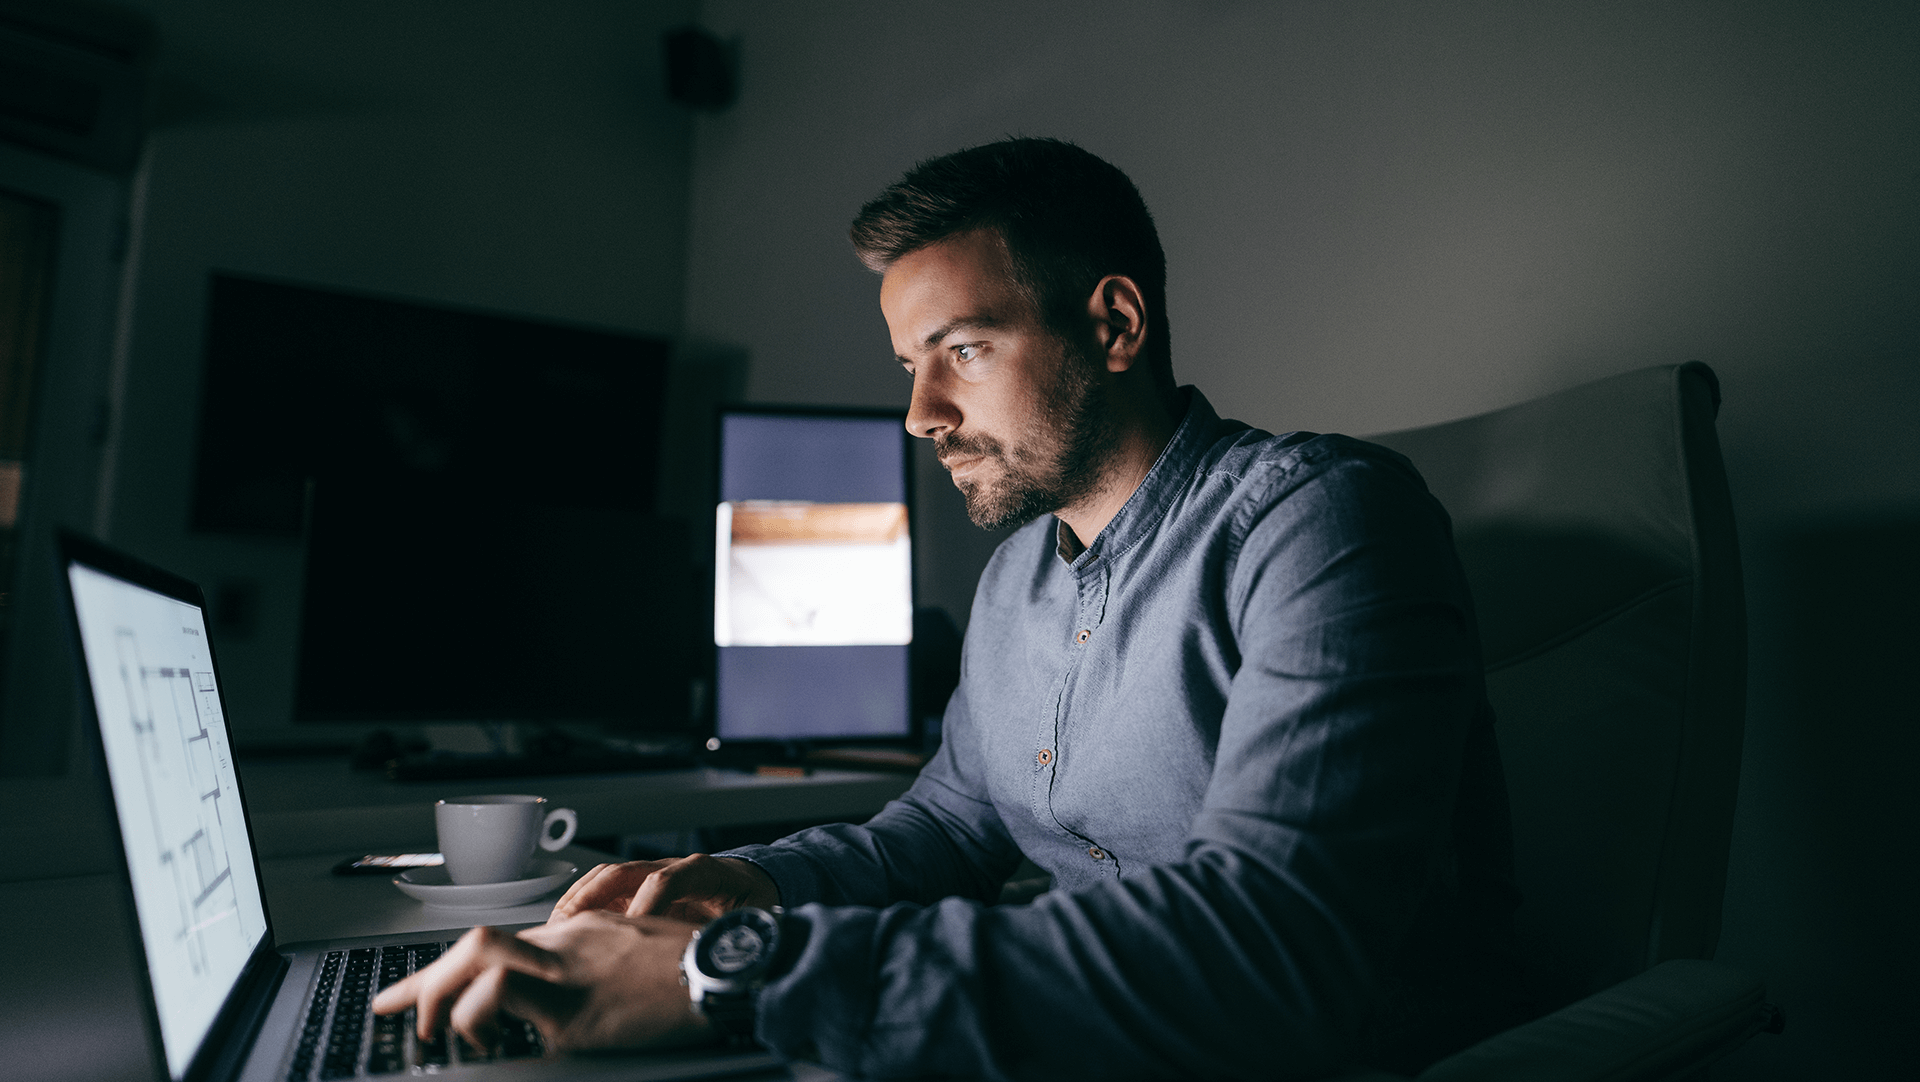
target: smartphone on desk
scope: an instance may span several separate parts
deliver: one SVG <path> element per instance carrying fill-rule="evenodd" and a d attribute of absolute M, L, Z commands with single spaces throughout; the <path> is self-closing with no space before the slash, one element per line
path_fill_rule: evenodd
<path fill-rule="evenodd" d="M 333 875 L 369 875 L 392 874 L 416 868 L 439 866 L 444 863 L 444 855 L 437 853 L 373 854 L 347 858 L 333 867 Z"/>

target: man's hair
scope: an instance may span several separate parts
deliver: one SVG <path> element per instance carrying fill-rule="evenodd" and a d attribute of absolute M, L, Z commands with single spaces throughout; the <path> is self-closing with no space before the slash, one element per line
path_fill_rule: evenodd
<path fill-rule="evenodd" d="M 850 227 L 850 237 L 861 262 L 879 274 L 901 257 L 951 237 L 982 228 L 996 231 L 1008 248 L 1016 284 L 1048 327 L 1078 348 L 1088 298 L 1102 277 L 1117 274 L 1131 278 L 1140 287 L 1147 307 L 1148 333 L 1143 351 L 1162 395 L 1174 392 L 1165 292 L 1165 257 L 1150 213 L 1133 182 L 1120 169 L 1071 143 L 1047 138 L 1018 138 L 963 150 L 920 163 L 862 208 Z"/>

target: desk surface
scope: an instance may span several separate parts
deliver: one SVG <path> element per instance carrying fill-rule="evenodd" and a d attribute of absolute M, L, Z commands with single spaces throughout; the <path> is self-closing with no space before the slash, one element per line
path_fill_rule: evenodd
<path fill-rule="evenodd" d="M 342 758 L 240 760 L 240 768 L 257 848 L 263 859 L 312 854 L 434 849 L 433 802 L 444 797 L 483 792 L 532 792 L 578 811 L 584 835 L 640 833 L 757 823 L 841 819 L 863 821 L 911 785 L 911 775 L 821 769 L 801 778 L 766 777 L 708 768 L 660 772 L 463 781 L 393 782 L 376 773 L 350 770 Z"/>
<path fill-rule="evenodd" d="M 824 769 L 801 778 L 768 778 L 717 770 L 402 784 L 348 768 L 344 758 L 241 760 L 240 768 L 278 943 L 390 933 L 457 931 L 477 923 L 514 924 L 544 921 L 558 892 L 525 906 L 486 911 L 432 910 L 399 893 L 384 876 L 338 877 L 329 870 L 342 856 L 355 853 L 435 849 L 432 801 L 446 796 L 477 792 L 535 792 L 577 810 L 588 834 L 618 834 L 794 820 L 865 819 L 911 784 L 910 776 Z M 92 787 L 48 785 L 50 798 L 28 785 L 15 802 L 42 814 L 3 839 L 17 869 L 0 879 L 0 926 L 9 932 L 0 964 L 0 1073 L 11 1082 L 150 1080 L 151 1072 L 119 875 L 103 873 L 112 844 L 107 817 L 92 808 Z M 590 850 L 568 849 L 583 871 L 602 857 Z M 796 1065 L 794 1079 L 819 1080 L 836 1076 Z"/>
<path fill-rule="evenodd" d="M 0 925 L 15 931 L 13 941 L 0 957 L 0 1061 L 7 1079 L 29 1082 L 87 1079 L 91 1082 L 150 1081 L 150 1070 L 119 883 L 110 875 L 85 875 L 46 880 L 0 883 Z M 522 924 L 545 921 L 560 890 L 524 906 L 478 911 L 433 909 L 400 893 L 386 876 L 335 876 L 331 872 L 336 856 L 263 859 L 262 872 L 277 943 L 294 943 L 388 933 L 447 932 L 450 938 L 474 924 Z M 573 860 L 584 871 L 607 856 L 572 845 L 557 855 Z M 794 1065 L 795 1082 L 829 1082 L 840 1077 L 812 1066 Z"/>
<path fill-rule="evenodd" d="M 488 910 L 452 910 L 430 907 L 400 892 L 392 883 L 392 875 L 338 876 L 331 872 L 339 858 L 327 855 L 263 859 L 262 872 L 276 941 L 284 945 L 350 937 L 466 929 L 478 924 L 509 925 L 546 921 L 564 886 L 524 905 Z M 617 857 L 570 845 L 553 856 L 573 862 L 582 875 L 596 864 L 615 861 Z"/>

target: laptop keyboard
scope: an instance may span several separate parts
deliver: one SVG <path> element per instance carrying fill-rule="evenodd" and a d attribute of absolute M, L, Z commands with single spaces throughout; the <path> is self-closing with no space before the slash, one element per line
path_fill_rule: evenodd
<path fill-rule="evenodd" d="M 378 1017 L 370 1014 L 371 999 L 379 991 L 434 961 L 449 944 L 434 942 L 328 952 L 322 963 L 318 982 L 287 1072 L 288 1082 L 315 1082 L 406 1073 L 431 1073 L 458 1064 L 540 1056 L 544 1050 L 536 1029 L 529 1023 L 503 1015 L 500 1047 L 490 1052 L 474 1048 L 463 1039 L 443 1032 L 432 1041 L 420 1041 L 415 1032 L 415 1011 Z"/>

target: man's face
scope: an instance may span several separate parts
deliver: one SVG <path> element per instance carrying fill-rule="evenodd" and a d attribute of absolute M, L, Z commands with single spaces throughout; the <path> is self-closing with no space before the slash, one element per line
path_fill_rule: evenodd
<path fill-rule="evenodd" d="M 1050 331 L 1013 280 L 1011 262 L 997 233 L 975 230 L 911 253 L 895 261 L 882 279 L 881 304 L 898 357 L 915 382 L 906 427 L 917 436 L 934 439 L 937 456 L 965 497 L 969 517 L 986 529 L 999 529 L 1072 506 L 1094 492 L 1117 435 L 1106 421 L 1102 366 L 1089 344 L 1068 343 Z"/>

